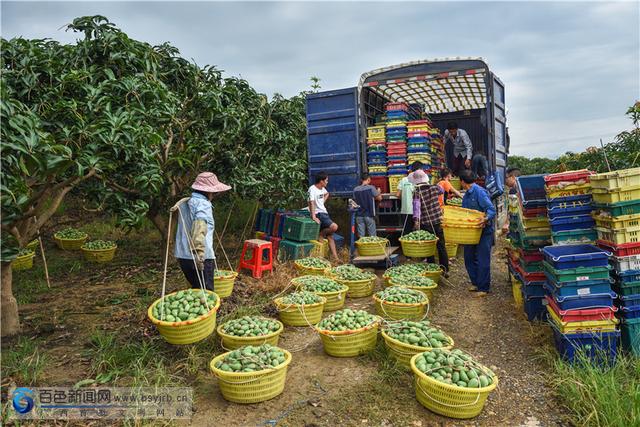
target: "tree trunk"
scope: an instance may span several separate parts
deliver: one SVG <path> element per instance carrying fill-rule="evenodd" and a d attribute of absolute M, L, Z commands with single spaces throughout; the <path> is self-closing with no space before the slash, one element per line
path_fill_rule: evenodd
<path fill-rule="evenodd" d="M 18 307 L 17 302 L 12 293 L 12 268 L 10 262 L 0 262 L 0 269 L 1 291 L 0 298 L 1 309 L 0 322 L 0 335 L 3 337 L 18 334 L 20 327 L 18 313 Z"/>

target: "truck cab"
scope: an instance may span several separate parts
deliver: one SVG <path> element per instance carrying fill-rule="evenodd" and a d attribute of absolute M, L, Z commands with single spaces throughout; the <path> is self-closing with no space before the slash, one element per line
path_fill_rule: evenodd
<path fill-rule="evenodd" d="M 363 73 L 355 87 L 307 94 L 306 105 L 309 183 L 313 183 L 314 176 L 322 170 L 331 176 L 327 190 L 335 197 L 352 198 L 352 190 L 358 185 L 360 174 L 367 171 L 366 152 L 367 127 L 374 125 L 377 118 L 384 114 L 386 103 L 403 102 L 412 105 L 419 105 L 443 135 L 448 122 L 454 121 L 468 133 L 473 145 L 473 154 L 482 153 L 487 157 L 490 168 L 504 179 L 509 144 L 507 128 L 504 85 L 482 58 L 421 60 L 391 66 Z M 395 197 L 395 188 L 390 188 L 378 208 L 378 227 L 382 235 L 399 231 L 403 225 L 399 223 L 399 202 Z M 499 203 L 499 215 L 505 215 L 503 208 Z"/>

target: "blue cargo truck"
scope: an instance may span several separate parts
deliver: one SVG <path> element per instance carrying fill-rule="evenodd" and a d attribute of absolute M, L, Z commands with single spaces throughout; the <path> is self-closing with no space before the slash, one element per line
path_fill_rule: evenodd
<path fill-rule="evenodd" d="M 314 176 L 322 170 L 330 175 L 328 190 L 333 196 L 348 198 L 352 196 L 352 189 L 359 184 L 359 175 L 366 170 L 366 127 L 374 125 L 375 118 L 384 113 L 386 102 L 405 102 L 409 104 L 419 104 L 429 116 L 433 123 L 443 134 L 448 122 L 455 121 L 460 128 L 467 131 L 473 144 L 474 153 L 482 153 L 487 157 L 490 167 L 504 178 L 509 142 L 507 130 L 504 85 L 481 58 L 456 59 L 415 61 L 387 67 L 364 73 L 356 87 L 307 94 L 306 103 L 309 183 L 313 184 Z M 386 195 L 384 203 L 380 204 L 379 230 L 383 234 L 396 233 L 401 225 L 397 223 L 397 202 L 392 195 Z"/>

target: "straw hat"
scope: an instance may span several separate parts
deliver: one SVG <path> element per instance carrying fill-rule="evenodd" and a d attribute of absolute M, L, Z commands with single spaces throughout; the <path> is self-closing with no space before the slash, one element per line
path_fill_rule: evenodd
<path fill-rule="evenodd" d="M 196 178 L 194 182 L 191 187 L 192 189 L 205 192 L 213 193 L 227 191 L 231 189 L 231 187 L 219 181 L 217 177 L 214 173 L 208 172 L 201 172 Z"/>
<path fill-rule="evenodd" d="M 424 184 L 428 184 L 430 183 L 429 176 L 421 169 L 419 169 L 415 171 L 409 176 L 409 182 L 410 182 L 415 185 Z"/>

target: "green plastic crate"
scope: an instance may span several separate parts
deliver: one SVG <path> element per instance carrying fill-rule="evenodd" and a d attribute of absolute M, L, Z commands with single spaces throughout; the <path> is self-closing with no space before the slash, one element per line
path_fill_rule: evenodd
<path fill-rule="evenodd" d="M 610 275 L 610 267 L 582 267 L 571 269 L 556 269 L 546 261 L 543 261 L 544 270 L 551 275 L 556 283 L 569 282 L 573 282 L 585 280 L 600 280 L 609 279 Z"/>
<path fill-rule="evenodd" d="M 304 242 L 317 239 L 320 229 L 320 225 L 308 217 L 287 217 L 285 220 L 282 235 L 284 239 L 296 241 L 300 242 Z"/>
<path fill-rule="evenodd" d="M 640 199 L 628 201 L 609 204 L 596 204 L 594 208 L 604 210 L 611 214 L 611 216 L 616 217 L 620 216 L 629 215 L 640 214 Z"/>
<path fill-rule="evenodd" d="M 621 339 L 623 348 L 630 353 L 634 354 L 636 356 L 640 356 L 640 318 L 633 319 L 624 319 L 621 325 Z"/>
<path fill-rule="evenodd" d="M 530 273 L 535 272 L 539 272 L 543 270 L 543 266 L 541 261 L 539 262 L 525 262 L 521 257 L 519 260 L 520 267 L 521 266 L 525 272 Z"/>
<path fill-rule="evenodd" d="M 598 237 L 596 231 L 592 229 L 583 229 L 579 230 L 575 230 L 558 232 L 552 232 L 552 238 L 553 244 L 594 244 Z"/>
<path fill-rule="evenodd" d="M 290 260 L 294 260 L 302 258 L 309 256 L 311 252 L 314 247 L 314 244 L 310 242 L 300 242 L 287 240 L 283 240 L 279 242 L 278 255 L 278 261 L 283 262 Z"/>
<path fill-rule="evenodd" d="M 616 283 L 613 287 L 616 293 L 620 295 L 625 296 L 640 294 L 640 281 L 635 282 L 621 283 Z"/>

